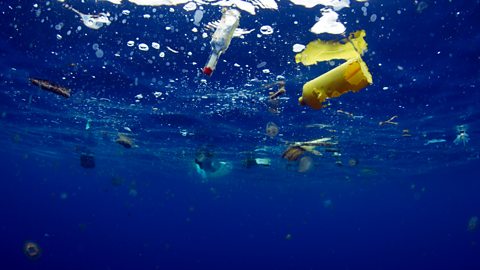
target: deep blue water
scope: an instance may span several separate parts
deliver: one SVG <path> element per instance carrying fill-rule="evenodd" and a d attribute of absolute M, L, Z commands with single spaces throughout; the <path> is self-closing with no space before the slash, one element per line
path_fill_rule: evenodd
<path fill-rule="evenodd" d="M 141 7 L 125 1 L 121 5 L 92 1 L 66 1 L 85 14 L 109 12 L 112 23 L 97 30 L 88 29 L 74 13 L 55 1 L 4 1 L 0 3 L 0 140 L 1 187 L 0 192 L 0 269 L 480 269 L 480 229 L 468 223 L 480 214 L 480 154 L 479 149 L 480 121 L 480 19 L 480 1 L 369 1 L 368 5 L 352 1 L 349 8 L 338 11 L 348 33 L 365 28 L 368 50 L 363 57 L 373 76 L 374 84 L 359 92 L 330 100 L 331 105 L 318 111 L 297 105 L 303 84 L 332 68 L 332 64 L 322 63 L 308 67 L 294 63 L 293 43 L 305 44 L 316 39 L 339 39 L 333 35 L 309 33 L 321 6 L 310 9 L 293 5 L 287 0 L 278 1 L 278 11 L 260 9 L 255 16 L 242 11 L 240 28 L 256 30 L 242 38 L 234 38 L 210 79 L 199 72 L 210 52 L 210 33 L 204 25 L 221 17 L 218 6 L 204 5 L 204 16 L 198 27 L 192 23 L 194 13 L 179 6 Z M 313 140 L 322 137 L 333 137 L 342 156 L 336 157 L 322 149 L 323 157 L 307 154 L 313 162 L 311 170 L 299 173 L 299 164 L 280 158 L 288 142 Z M 216 161 L 228 162 L 232 169 L 225 176 L 204 178 L 194 169 L 196 152 L 208 148 Z M 278 113 L 269 113 L 268 90 L 261 85 L 273 82 L 278 74 L 285 76 L 287 93 L 280 100 Z M 46 79 L 73 90 L 68 100 L 30 85 L 29 76 Z M 24 243 L 35 242 L 43 251 L 35 261 L 23 254 Z M 246 167 L 243 163 L 249 156 L 271 159 L 271 166 Z M 120 132 L 128 135 L 135 143 L 129 150 L 114 142 Z M 87 153 L 95 157 L 95 169 L 80 167 L 80 156 Z M 264 133 L 268 121 L 277 124 L 280 133 L 272 139 Z M 259 35 L 262 24 L 274 27 L 273 35 Z M 454 143 L 461 130 L 468 134 L 469 142 Z M 378 125 L 396 114 L 398 125 Z M 145 52 L 138 49 L 139 42 L 151 47 Z M 150 46 L 152 41 L 160 44 L 159 51 Z M 350 117 L 337 111 L 347 111 L 358 117 Z M 359 162 L 354 167 L 348 164 L 353 159 Z M 128 41 L 136 41 L 133 47 L 126 46 Z M 151 93 L 162 92 L 158 99 Z M 408 128 L 409 137 L 402 136 Z"/>

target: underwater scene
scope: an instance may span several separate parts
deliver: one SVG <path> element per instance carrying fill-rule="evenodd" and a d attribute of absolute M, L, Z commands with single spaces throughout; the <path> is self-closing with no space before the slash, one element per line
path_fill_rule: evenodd
<path fill-rule="evenodd" d="M 480 36 L 480 0 L 48 0 L 4 0 L 0 2 L 0 171 L 0 270 L 31 269 L 65 270 L 166 269 L 480 269 Z"/>

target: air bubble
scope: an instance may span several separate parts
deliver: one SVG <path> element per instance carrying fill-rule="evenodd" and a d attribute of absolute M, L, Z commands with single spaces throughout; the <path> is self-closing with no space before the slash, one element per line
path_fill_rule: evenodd
<path fill-rule="evenodd" d="M 103 50 L 99 49 L 97 49 L 95 53 L 95 54 L 97 58 L 101 58 L 105 55 L 104 54 Z"/>

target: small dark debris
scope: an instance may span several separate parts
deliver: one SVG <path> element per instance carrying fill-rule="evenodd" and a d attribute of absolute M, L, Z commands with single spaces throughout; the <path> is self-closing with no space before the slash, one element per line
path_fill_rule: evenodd
<path fill-rule="evenodd" d="M 89 154 L 82 153 L 80 157 L 80 165 L 84 168 L 90 169 L 91 168 L 95 168 L 95 159 L 93 155 Z"/>

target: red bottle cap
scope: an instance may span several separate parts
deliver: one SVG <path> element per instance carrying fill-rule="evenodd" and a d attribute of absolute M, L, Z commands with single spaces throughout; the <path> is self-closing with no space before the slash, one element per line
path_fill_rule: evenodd
<path fill-rule="evenodd" d="M 211 76 L 212 72 L 213 74 L 213 69 L 207 66 L 208 67 L 204 67 L 203 69 L 203 73 L 208 76 Z"/>

